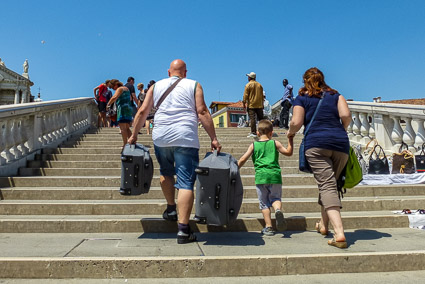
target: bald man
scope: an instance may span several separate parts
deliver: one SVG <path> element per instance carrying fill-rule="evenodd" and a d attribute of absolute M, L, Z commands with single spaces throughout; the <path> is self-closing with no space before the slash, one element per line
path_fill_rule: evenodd
<path fill-rule="evenodd" d="M 171 62 L 168 72 L 169 77 L 157 82 L 148 89 L 144 102 L 135 116 L 133 134 L 127 142 L 131 144 L 136 143 L 138 133 L 144 124 L 151 108 L 156 107 L 161 97 L 177 80 L 182 78 L 158 108 L 154 118 L 155 127 L 153 128 L 152 137 L 156 156 L 160 166 L 160 181 L 162 190 L 167 203 L 167 208 L 163 214 L 163 219 L 171 221 L 178 221 L 178 229 L 177 240 L 178 244 L 182 244 L 196 241 L 196 237 L 189 227 L 189 220 L 193 205 L 194 197 L 193 188 L 196 177 L 195 170 L 199 162 L 198 118 L 211 140 L 211 148 L 220 151 L 221 146 L 217 139 L 212 119 L 204 100 L 203 89 L 198 82 L 186 78 L 187 71 L 185 62 L 178 59 Z M 175 193 L 176 187 L 178 191 L 177 203 L 178 215 L 176 210 Z M 174 175 L 178 176 L 175 183 Z"/>

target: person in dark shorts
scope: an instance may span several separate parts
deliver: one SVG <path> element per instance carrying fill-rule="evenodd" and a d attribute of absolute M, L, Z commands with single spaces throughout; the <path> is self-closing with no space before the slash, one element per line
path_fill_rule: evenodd
<path fill-rule="evenodd" d="M 99 114 L 98 115 L 98 122 L 97 126 L 100 127 L 107 127 L 106 110 L 107 100 L 107 96 L 108 86 L 110 81 L 106 80 L 105 82 L 94 88 L 94 95 L 96 102 L 98 105 Z"/>

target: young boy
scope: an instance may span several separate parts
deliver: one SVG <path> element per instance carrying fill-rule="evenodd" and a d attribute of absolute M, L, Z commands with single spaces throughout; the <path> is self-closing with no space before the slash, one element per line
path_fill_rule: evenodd
<path fill-rule="evenodd" d="M 260 205 L 265 222 L 265 228 L 262 229 L 261 233 L 268 236 L 273 236 L 275 232 L 272 226 L 270 206 L 275 209 L 276 226 L 278 231 L 282 231 L 286 230 L 287 226 L 284 216 L 281 210 L 282 180 L 281 171 L 279 163 L 279 152 L 287 157 L 293 155 L 293 138 L 288 138 L 288 148 L 283 147 L 279 141 L 271 140 L 273 132 L 273 127 L 271 121 L 263 119 L 259 122 L 258 127 L 257 136 L 259 136 L 259 140 L 250 145 L 246 153 L 239 159 L 238 164 L 240 169 L 252 154 L 255 171 L 255 180 L 257 193 Z"/>

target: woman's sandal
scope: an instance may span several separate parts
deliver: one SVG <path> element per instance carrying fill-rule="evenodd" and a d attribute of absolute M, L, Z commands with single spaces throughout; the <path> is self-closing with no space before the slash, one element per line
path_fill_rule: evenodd
<path fill-rule="evenodd" d="M 319 219 L 316 223 L 315 227 L 316 231 L 322 235 L 327 236 L 329 233 L 329 231 L 323 231 L 321 230 L 322 228 L 321 224 L 320 226 L 320 221 Z"/>
<path fill-rule="evenodd" d="M 347 247 L 347 242 L 345 241 L 336 241 L 334 237 L 333 239 L 328 241 L 328 245 L 333 246 L 339 248 L 347 248 L 348 246 Z"/>

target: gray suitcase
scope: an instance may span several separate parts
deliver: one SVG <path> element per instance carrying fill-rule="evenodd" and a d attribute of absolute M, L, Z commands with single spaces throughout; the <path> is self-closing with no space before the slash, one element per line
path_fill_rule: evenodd
<path fill-rule="evenodd" d="M 243 194 L 243 187 L 236 159 L 229 154 L 225 153 L 218 153 L 215 151 L 206 154 L 205 158 L 200 163 L 196 170 L 197 176 L 196 189 L 195 216 L 199 223 L 221 226 L 230 224 L 236 220 L 242 204 Z"/>
<path fill-rule="evenodd" d="M 150 188 L 153 176 L 153 162 L 149 153 L 149 149 L 143 145 L 137 144 L 132 145 L 126 144 L 121 154 L 122 167 L 121 172 L 121 182 L 120 193 L 123 195 L 138 195 L 148 193 Z"/>

